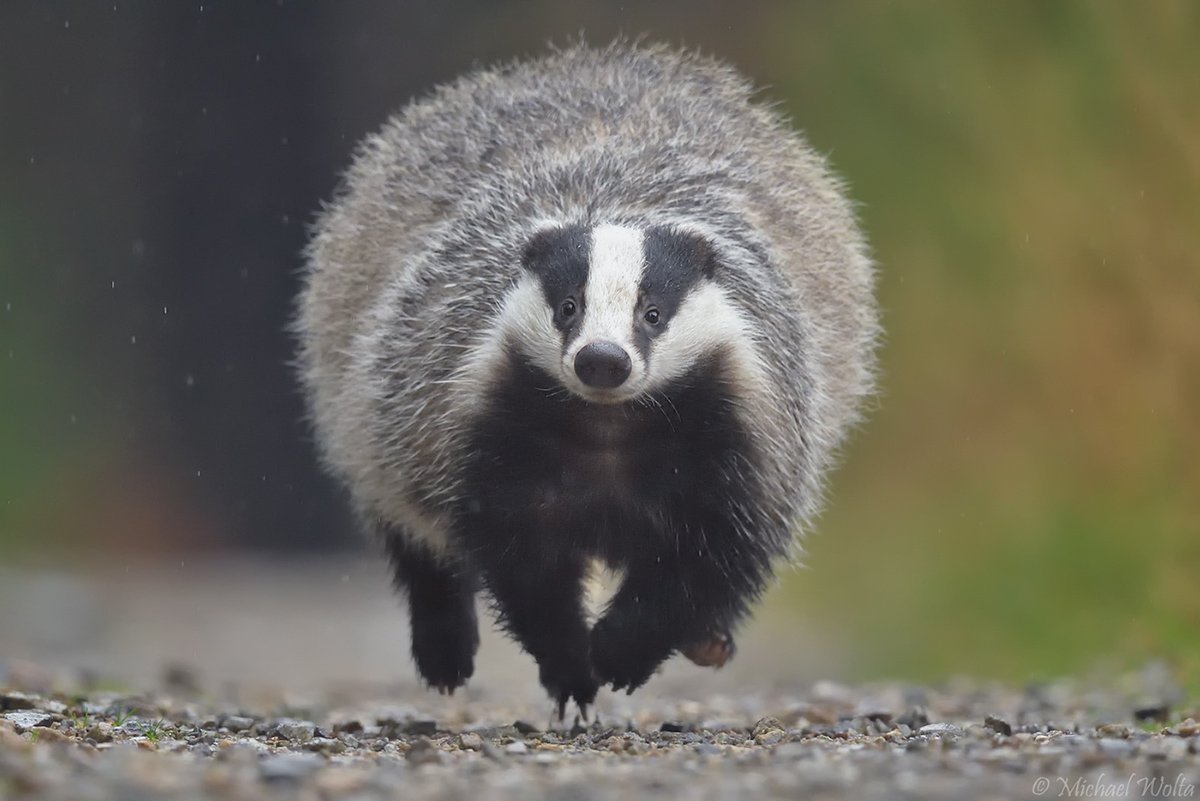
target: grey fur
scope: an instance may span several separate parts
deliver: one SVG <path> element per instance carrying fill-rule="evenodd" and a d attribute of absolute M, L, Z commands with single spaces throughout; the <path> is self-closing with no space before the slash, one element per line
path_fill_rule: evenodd
<path fill-rule="evenodd" d="M 478 358 L 501 298 L 517 278 L 519 257 L 530 234 L 547 221 L 681 226 L 704 233 L 727 267 L 716 276 L 750 325 L 768 385 L 741 389 L 740 402 L 760 459 L 765 510 L 797 532 L 819 507 L 823 475 L 873 385 L 873 352 L 879 332 L 872 294 L 873 271 L 850 204 L 827 165 L 774 109 L 752 102 L 753 87 L 734 70 L 707 58 L 662 47 L 617 43 L 601 50 L 576 45 L 535 60 L 472 73 L 408 105 L 361 145 L 338 197 L 323 211 L 316 225 L 296 327 L 300 336 L 302 377 L 324 460 L 350 486 L 357 509 L 367 520 L 384 520 L 439 550 L 448 547 L 448 514 L 458 495 L 462 442 L 490 381 Z"/>

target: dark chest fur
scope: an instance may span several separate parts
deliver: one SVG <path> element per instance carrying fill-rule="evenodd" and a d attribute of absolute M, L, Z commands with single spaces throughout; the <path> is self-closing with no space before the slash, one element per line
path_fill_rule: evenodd
<path fill-rule="evenodd" d="M 658 550 L 673 551 L 712 536 L 726 536 L 749 504 L 753 482 L 749 442 L 738 422 L 717 360 L 713 359 L 655 395 L 620 405 L 598 405 L 574 397 L 539 369 L 520 363 L 497 389 L 471 439 L 466 474 L 466 500 L 459 513 L 460 532 L 469 542 L 472 537 L 511 537 L 518 550 L 534 549 L 541 557 L 585 552 L 620 566 L 633 556 Z"/>

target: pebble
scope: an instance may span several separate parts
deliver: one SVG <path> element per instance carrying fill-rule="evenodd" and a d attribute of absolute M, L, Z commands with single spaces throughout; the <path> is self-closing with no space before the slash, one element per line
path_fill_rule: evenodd
<path fill-rule="evenodd" d="M 314 737 L 303 745 L 303 749 L 313 752 L 318 752 L 328 754 L 338 754 L 343 753 L 346 749 L 346 745 L 341 741 L 336 739 L 321 737 Z"/>
<path fill-rule="evenodd" d="M 254 719 L 250 717 L 238 715 L 231 715 L 221 719 L 220 725 L 235 733 L 248 730 L 254 725 Z"/>
<path fill-rule="evenodd" d="M 260 773 L 263 779 L 268 782 L 291 783 L 298 783 L 307 778 L 314 772 L 324 765 L 324 761 L 319 755 L 302 753 L 289 753 L 268 756 L 261 762 Z"/>
<path fill-rule="evenodd" d="M 459 735 L 459 747 L 465 750 L 478 751 L 482 751 L 484 746 L 484 742 L 478 734 L 470 732 Z"/>
<path fill-rule="evenodd" d="M 47 726 L 51 724 L 54 719 L 52 715 L 42 711 L 35 710 L 31 711 L 21 711 L 5 713 L 4 718 L 12 722 L 19 733 L 32 728 Z"/>
<path fill-rule="evenodd" d="M 44 726 L 37 726 L 28 730 L 38 743 L 56 743 L 67 742 L 71 740 L 67 735 L 56 729 Z"/>
<path fill-rule="evenodd" d="M 35 709 L 34 697 L 20 692 L 9 692 L 7 693 L 0 693 L 0 711 L 14 711 Z"/>
<path fill-rule="evenodd" d="M 959 727 L 950 723 L 933 723 L 921 727 L 918 731 L 918 735 L 933 736 L 937 736 L 948 735 L 957 737 L 963 735 L 963 730 Z"/>
<path fill-rule="evenodd" d="M 301 721 L 285 718 L 280 718 L 272 729 L 278 737 L 294 742 L 301 743 L 307 742 L 315 737 L 316 725 L 308 721 Z"/>
<path fill-rule="evenodd" d="M 989 715 L 985 718 L 984 725 L 988 728 L 997 733 L 1007 737 L 1012 735 L 1012 725 L 1003 719 L 996 716 Z"/>
<path fill-rule="evenodd" d="M 412 745 L 406 755 L 406 761 L 412 765 L 434 764 L 439 763 L 446 755 L 427 737 L 421 736 Z"/>
<path fill-rule="evenodd" d="M 528 752 L 528 748 L 524 742 L 517 741 L 509 744 L 504 748 L 505 752 L 511 755 L 523 755 Z"/>

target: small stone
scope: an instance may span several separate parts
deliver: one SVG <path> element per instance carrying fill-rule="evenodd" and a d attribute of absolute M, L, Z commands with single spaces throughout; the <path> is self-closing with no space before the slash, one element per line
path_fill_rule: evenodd
<path fill-rule="evenodd" d="M 38 743 L 59 743 L 72 741 L 69 737 L 57 729 L 43 726 L 37 726 L 28 730 L 36 739 Z"/>
<path fill-rule="evenodd" d="M 305 743 L 314 738 L 316 727 L 314 723 L 307 721 L 302 721 L 286 718 L 281 718 L 274 728 L 277 737 L 298 743 Z"/>
<path fill-rule="evenodd" d="M 324 764 L 325 760 L 315 754 L 292 753 L 267 756 L 261 763 L 260 772 L 262 779 L 267 782 L 286 783 L 299 783 L 303 781 Z"/>
<path fill-rule="evenodd" d="M 997 733 L 1007 737 L 1012 735 L 1012 727 L 1008 722 L 996 716 L 989 716 L 985 718 L 984 725 L 988 728 Z"/>
<path fill-rule="evenodd" d="M 782 731 L 783 727 L 779 720 L 773 717 L 765 717 L 757 721 L 753 729 L 752 734 L 756 737 L 764 733 L 772 731 Z"/>
<path fill-rule="evenodd" d="M 928 736 L 942 736 L 946 735 L 953 736 L 962 736 L 963 730 L 959 727 L 950 723 L 934 723 L 923 726 L 918 730 L 918 734 Z"/>
<path fill-rule="evenodd" d="M 508 744 L 505 748 L 505 752 L 511 755 L 523 755 L 528 753 L 528 748 L 524 742 L 519 741 Z"/>
<path fill-rule="evenodd" d="M 918 730 L 929 723 L 928 715 L 924 708 L 920 707 L 913 707 L 897 718 L 897 723 L 903 724 L 914 730 Z"/>
<path fill-rule="evenodd" d="M 408 720 L 400 727 L 400 731 L 405 735 L 430 737 L 437 733 L 438 729 L 438 723 L 434 720 Z"/>
<path fill-rule="evenodd" d="M 459 734 L 459 745 L 462 750 L 482 751 L 484 746 L 484 742 L 478 734 L 471 732 Z"/>
<path fill-rule="evenodd" d="M 784 736 L 784 732 L 779 730 L 773 730 L 761 734 L 755 737 L 755 743 L 761 746 L 766 746 L 773 745 L 780 742 Z"/>
<path fill-rule="evenodd" d="M 27 750 L 32 747 L 31 742 L 7 727 L 0 726 L 0 752 L 20 753 Z"/>
<path fill-rule="evenodd" d="M 149 724 L 145 723 L 141 720 L 135 717 L 129 717 L 119 728 L 120 732 L 136 736 L 144 736 L 146 728 L 149 728 Z"/>
<path fill-rule="evenodd" d="M 1116 737 L 1127 738 L 1130 734 L 1129 728 L 1123 724 L 1105 724 L 1097 727 L 1097 732 L 1106 737 Z"/>
<path fill-rule="evenodd" d="M 688 725 L 680 722 L 662 722 L 660 729 L 661 732 L 682 733 L 688 731 L 689 729 Z"/>
<path fill-rule="evenodd" d="M 104 743 L 111 742 L 113 738 L 113 725 L 107 722 L 102 721 L 92 724 L 86 731 L 87 737 L 98 743 Z"/>
<path fill-rule="evenodd" d="M 418 765 L 439 763 L 443 757 L 441 750 L 435 746 L 428 737 L 420 736 L 409 749 L 406 755 L 406 759 L 410 764 Z"/>
<path fill-rule="evenodd" d="M 221 725 L 227 728 L 232 732 L 238 732 L 248 730 L 254 725 L 254 719 L 249 717 L 238 715 L 231 715 L 221 719 Z"/>
<path fill-rule="evenodd" d="M 539 729 L 534 725 L 524 721 L 518 720 L 513 723 L 513 728 L 522 735 L 530 735 L 539 733 Z"/>
<path fill-rule="evenodd" d="M 10 712 L 5 714 L 4 718 L 10 721 L 14 724 L 16 730 L 19 734 L 31 728 L 49 726 L 53 721 L 53 717 L 49 713 L 33 710 L 35 711 L 26 711 Z"/>
<path fill-rule="evenodd" d="M 20 692 L 11 692 L 7 693 L 0 693 L 0 711 L 15 711 L 35 709 L 39 706 L 37 698 Z"/>
<path fill-rule="evenodd" d="M 1178 736 L 1185 737 L 1191 737 L 1200 734 L 1200 724 L 1190 719 L 1176 727 L 1176 732 Z"/>
<path fill-rule="evenodd" d="M 344 752 L 346 748 L 345 744 L 339 740 L 330 738 L 316 737 L 303 744 L 303 748 L 308 751 L 317 752 L 328 754 L 339 754 Z"/>
<path fill-rule="evenodd" d="M 354 719 L 334 724 L 333 731 L 336 734 L 347 733 L 357 735 L 363 733 L 364 727 L 360 721 Z"/>

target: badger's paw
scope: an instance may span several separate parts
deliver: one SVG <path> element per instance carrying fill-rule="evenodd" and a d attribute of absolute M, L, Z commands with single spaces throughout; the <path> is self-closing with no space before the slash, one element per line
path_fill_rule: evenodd
<path fill-rule="evenodd" d="M 582 717 L 586 720 L 589 706 L 594 702 L 600 683 L 585 660 L 547 660 L 539 662 L 539 674 L 540 682 L 555 702 L 558 720 L 563 721 L 568 703 L 574 701 L 578 707 Z"/>
<path fill-rule="evenodd" d="M 413 628 L 412 653 L 419 674 L 429 686 L 442 694 L 453 694 L 456 689 L 464 685 L 474 672 L 474 656 L 480 642 L 474 619 L 464 620 L 443 621 L 439 626 L 428 620 L 429 625 L 418 625 Z"/>
<path fill-rule="evenodd" d="M 694 664 L 704 667 L 722 668 L 736 653 L 736 645 L 731 634 L 724 631 L 712 633 L 708 638 L 690 645 L 681 649 L 681 653 Z"/>
<path fill-rule="evenodd" d="M 642 636 L 625 629 L 614 619 L 606 616 L 596 623 L 591 632 L 591 658 L 593 668 L 601 683 L 611 685 L 614 690 L 624 689 L 630 694 L 647 682 L 671 651 L 670 647 L 665 647 L 661 638 Z"/>

